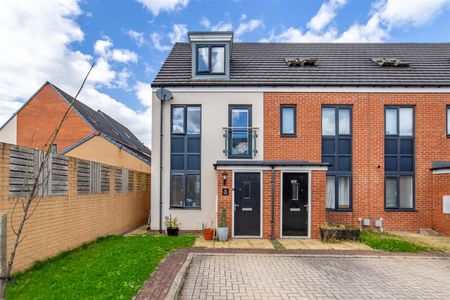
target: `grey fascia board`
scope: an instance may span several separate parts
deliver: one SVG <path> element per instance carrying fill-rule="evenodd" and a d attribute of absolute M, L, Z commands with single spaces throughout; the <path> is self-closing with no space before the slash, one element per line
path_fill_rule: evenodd
<path fill-rule="evenodd" d="M 266 166 L 270 167 L 291 166 L 311 166 L 328 167 L 332 165 L 328 163 L 320 163 L 305 161 L 275 161 L 271 160 L 263 161 L 257 160 L 259 161 L 229 160 L 218 160 L 214 165 L 215 169 L 218 166 L 237 166 L 241 167 L 246 166 Z"/>

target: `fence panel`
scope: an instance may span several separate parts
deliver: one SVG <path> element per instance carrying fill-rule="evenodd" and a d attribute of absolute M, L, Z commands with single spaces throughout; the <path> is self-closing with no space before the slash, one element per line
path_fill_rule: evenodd
<path fill-rule="evenodd" d="M 89 161 L 81 160 L 77 160 L 77 193 L 81 195 L 82 194 L 90 194 L 90 181 L 91 165 Z"/>

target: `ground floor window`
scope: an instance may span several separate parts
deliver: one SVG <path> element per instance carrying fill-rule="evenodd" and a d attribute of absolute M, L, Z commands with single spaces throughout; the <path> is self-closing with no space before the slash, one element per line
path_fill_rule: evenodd
<path fill-rule="evenodd" d="M 326 205 L 327 209 L 350 210 L 351 208 L 351 201 L 350 203 L 351 195 L 351 176 L 326 176 Z"/>
<path fill-rule="evenodd" d="M 201 200 L 201 179 L 200 174 L 172 174 L 171 183 L 171 201 L 170 206 L 173 207 L 199 208 L 201 203 L 200 198 Z"/>
<path fill-rule="evenodd" d="M 413 176 L 395 176 L 390 177 L 386 177 L 385 186 L 385 194 L 386 201 L 385 205 L 387 209 L 414 209 L 414 180 Z"/>

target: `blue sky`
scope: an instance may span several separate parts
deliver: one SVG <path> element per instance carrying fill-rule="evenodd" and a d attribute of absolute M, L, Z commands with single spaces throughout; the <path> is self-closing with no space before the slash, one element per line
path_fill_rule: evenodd
<path fill-rule="evenodd" d="M 248 0 L 213 1 L 199 0 L 82 0 L 47 0 L 23 1 L 5 0 L 0 3 L 0 37 L 3 42 L 0 51 L 0 118 L 1 124 L 47 80 L 74 95 L 92 61 L 97 64 L 80 99 L 95 109 L 101 109 L 126 125 L 148 145 L 150 146 L 151 124 L 150 84 L 175 41 L 185 41 L 187 31 L 216 30 L 234 30 L 236 41 L 269 42 L 450 42 L 450 0 L 330 0 L 326 1 L 308 0 Z"/>

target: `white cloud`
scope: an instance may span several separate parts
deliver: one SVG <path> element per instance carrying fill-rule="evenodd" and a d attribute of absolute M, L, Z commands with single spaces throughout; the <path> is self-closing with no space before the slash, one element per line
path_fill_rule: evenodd
<path fill-rule="evenodd" d="M 201 25 L 206 28 L 209 29 L 211 25 L 210 21 L 205 17 L 203 17 L 200 22 Z"/>
<path fill-rule="evenodd" d="M 140 3 L 155 16 L 159 15 L 159 13 L 163 11 L 168 12 L 185 8 L 188 4 L 190 0 L 135 0 Z"/>
<path fill-rule="evenodd" d="M 331 1 L 323 3 L 320 8 L 317 14 L 309 21 L 308 26 L 311 30 L 318 32 L 325 28 L 335 17 L 338 9 L 339 9 L 346 4 L 347 0 L 331 0 Z"/>
<path fill-rule="evenodd" d="M 422 0 L 410 0 L 406 1 L 402 0 L 388 0 L 386 1 L 379 1 L 378 5 L 379 7 L 379 17 L 392 26 L 398 26 L 412 24 L 416 26 L 422 25 L 430 21 L 442 11 L 445 7 L 450 5 L 450 0 L 430 0 L 426 1 Z"/>
<path fill-rule="evenodd" d="M 152 101 L 151 102 L 152 99 L 151 94 L 152 96 L 152 91 L 150 83 L 146 83 L 139 81 L 138 81 L 135 86 L 135 92 L 137 97 L 141 103 L 143 105 L 147 107 L 151 107 Z"/>
<path fill-rule="evenodd" d="M 375 2 L 369 15 L 369 20 L 364 24 L 355 23 L 348 28 L 340 32 L 335 28 L 330 26 L 330 22 L 336 17 L 338 9 L 345 5 L 346 0 L 330 0 L 322 5 L 317 14 L 309 21 L 308 26 L 309 30 L 303 30 L 300 28 L 289 27 L 280 33 L 271 32 L 268 37 L 261 40 L 263 42 L 277 41 L 278 42 L 381 42 L 389 39 L 392 28 L 396 27 L 419 26 L 431 21 L 445 9 L 450 6 L 450 0 L 436 0 L 430 1 L 414 0 L 410 0 L 405 4 L 405 0 L 379 0 Z"/>
<path fill-rule="evenodd" d="M 11 0 L 2 0 L 0 4 L 0 39 L 2 43 L 0 50 L 0 123 L 2 124 L 47 80 L 52 82 L 73 96 L 78 89 L 94 58 L 79 51 L 74 51 L 69 48 L 71 44 L 83 41 L 83 32 L 74 19 L 82 13 L 76 0 L 17 1 Z M 79 98 L 85 103 L 94 109 L 101 109 L 129 128 L 146 144 L 150 144 L 150 126 L 151 111 L 147 108 L 141 111 L 135 111 L 119 101 L 97 90 L 97 85 L 117 85 L 130 75 L 127 70 L 115 71 L 107 61 L 104 55 L 113 48 L 106 43 L 96 43 L 97 47 L 94 52 L 99 55 L 96 65 Z"/>
<path fill-rule="evenodd" d="M 161 41 L 162 37 L 161 34 L 160 34 L 156 32 L 152 32 L 150 36 L 152 41 L 153 47 L 158 50 L 161 51 L 167 51 L 171 49 L 172 48 L 168 45 L 162 45 Z"/>
<path fill-rule="evenodd" d="M 135 41 L 138 47 L 142 47 L 146 42 L 144 35 L 144 33 L 135 31 L 133 30 L 128 30 L 126 33 L 131 39 Z"/>
<path fill-rule="evenodd" d="M 94 53 L 98 54 L 98 55 L 106 60 L 111 60 L 122 63 L 127 63 L 131 62 L 136 63 L 138 60 L 138 55 L 134 52 L 130 50 L 126 49 L 113 49 L 113 43 L 109 37 L 105 36 L 102 40 L 97 40 L 94 45 Z"/>
<path fill-rule="evenodd" d="M 188 25 L 182 24 L 173 24 L 172 30 L 168 35 L 169 38 L 172 44 L 176 43 L 177 42 L 183 41 L 186 39 L 188 31 L 187 26 Z"/>
<path fill-rule="evenodd" d="M 232 24 L 228 22 L 221 21 L 217 24 L 212 26 L 211 25 L 209 29 L 213 31 L 231 31 L 233 28 Z"/>
<path fill-rule="evenodd" d="M 235 34 L 237 37 L 241 36 L 246 33 L 251 32 L 259 28 L 265 27 L 263 22 L 262 19 L 253 19 L 246 22 L 240 23 L 239 26 L 235 32 Z"/>
<path fill-rule="evenodd" d="M 131 62 L 136 63 L 138 60 L 138 55 L 134 52 L 131 51 L 127 49 L 114 49 L 113 52 L 112 50 L 111 59 L 118 62 L 125 63 Z"/>

